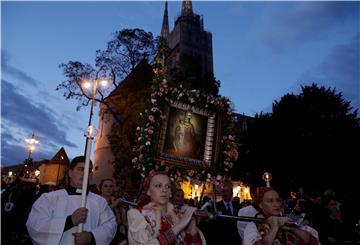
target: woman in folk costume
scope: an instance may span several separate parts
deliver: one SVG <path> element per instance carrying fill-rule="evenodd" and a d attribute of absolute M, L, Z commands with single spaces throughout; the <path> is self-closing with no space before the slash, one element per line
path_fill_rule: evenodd
<path fill-rule="evenodd" d="M 150 200 L 140 203 L 138 209 L 130 209 L 128 212 L 128 236 L 129 244 L 149 244 L 147 245 L 155 244 L 166 245 L 170 244 L 193 245 L 205 245 L 206 242 L 201 231 L 197 228 L 195 219 L 192 216 L 196 208 L 188 207 L 184 213 L 180 216 L 174 212 L 174 207 L 169 201 L 171 194 L 171 183 L 169 177 L 163 172 L 151 172 L 144 182 L 143 188 Z"/>
<path fill-rule="evenodd" d="M 126 230 L 124 229 L 126 222 L 126 210 L 122 209 L 121 205 L 120 207 L 121 198 L 116 198 L 115 195 L 115 184 L 112 178 L 105 178 L 100 181 L 99 188 L 101 196 L 106 200 L 109 206 L 113 211 L 116 218 L 117 224 L 117 231 L 114 238 L 109 245 L 114 244 L 118 244 L 122 242 L 126 241 Z"/>
<path fill-rule="evenodd" d="M 274 189 L 267 187 L 262 187 L 259 191 L 256 204 L 259 210 L 257 217 L 266 218 L 266 223 L 256 224 L 252 222 L 247 224 L 244 233 L 243 245 L 261 245 L 265 244 L 286 245 L 315 245 L 319 244 L 317 231 L 308 226 L 299 226 L 291 224 L 288 217 L 281 217 L 282 207 L 282 202 L 278 194 Z"/>

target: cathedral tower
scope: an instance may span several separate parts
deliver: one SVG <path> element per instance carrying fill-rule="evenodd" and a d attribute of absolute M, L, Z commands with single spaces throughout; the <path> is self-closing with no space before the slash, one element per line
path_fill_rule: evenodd
<path fill-rule="evenodd" d="M 212 37 L 211 33 L 204 30 L 203 18 L 193 12 L 192 6 L 192 2 L 188 0 L 184 0 L 182 4 L 181 14 L 176 18 L 173 29 L 168 35 L 165 28 L 169 28 L 168 21 L 167 2 L 165 2 L 165 7 L 162 30 L 161 31 L 161 36 L 165 38 L 171 51 L 165 62 L 168 70 L 177 67 L 181 70 L 185 69 L 180 62 L 182 57 L 186 57 L 186 56 L 194 58 L 201 66 L 202 70 L 202 74 L 213 73 Z"/>
<path fill-rule="evenodd" d="M 160 36 L 166 39 L 167 39 L 167 38 L 169 34 L 169 29 L 168 12 L 168 3 L 169 2 L 165 1 L 165 7 L 163 19 L 162 27 L 161 31 Z"/>

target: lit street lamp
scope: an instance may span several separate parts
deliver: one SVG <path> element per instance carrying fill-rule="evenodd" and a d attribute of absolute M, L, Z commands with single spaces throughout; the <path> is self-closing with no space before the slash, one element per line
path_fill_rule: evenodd
<path fill-rule="evenodd" d="M 99 82 L 100 84 L 103 88 L 107 86 L 108 82 L 106 79 L 102 78 L 98 78 L 99 72 L 102 71 L 102 68 L 97 72 L 96 77 L 93 81 L 92 95 L 91 102 L 90 117 L 89 115 L 88 127 L 92 126 L 91 125 L 92 119 L 94 112 L 94 104 L 97 91 L 97 86 Z M 83 83 L 83 87 L 86 89 L 90 89 L 91 87 L 91 82 L 88 80 Z M 84 153 L 85 155 L 87 150 L 88 144 L 88 137 L 86 137 L 86 140 Z M 86 135 L 87 134 L 83 135 L 86 136 Z"/>
<path fill-rule="evenodd" d="M 29 154 L 27 159 L 25 159 L 25 163 L 24 168 L 25 176 L 23 177 L 28 178 L 29 176 L 29 171 L 27 171 L 27 167 L 32 164 L 32 160 L 31 155 L 35 149 L 35 145 L 39 144 L 39 142 L 40 141 L 36 140 L 34 133 L 32 133 L 31 137 L 25 139 L 26 142 L 28 143 L 27 150 Z"/>
<path fill-rule="evenodd" d="M 28 143 L 28 145 L 27 150 L 29 154 L 28 156 L 28 160 L 32 159 L 31 158 L 31 155 L 35 149 L 35 145 L 39 143 L 39 141 L 35 139 L 35 137 L 34 132 L 31 137 L 32 138 L 28 138 L 24 140 Z"/>
<path fill-rule="evenodd" d="M 99 73 L 102 69 L 101 67 L 100 69 L 97 73 L 94 81 L 93 82 L 93 87 L 91 105 L 90 115 L 89 118 L 88 127 L 86 131 L 84 136 L 86 137 L 85 152 L 85 160 L 84 173 L 82 186 L 81 203 L 80 207 L 85 207 L 86 205 L 86 195 L 87 191 L 89 174 L 90 162 L 90 154 L 92 145 L 92 141 L 96 135 L 97 131 L 95 127 L 91 125 L 92 118 L 94 111 L 94 106 L 95 98 L 97 90 L 97 85 L 99 81 L 101 85 L 101 86 L 105 87 L 107 85 L 107 81 L 104 79 L 99 79 L 98 77 Z M 83 223 L 78 224 L 78 232 L 82 232 L 83 228 Z M 91 86 L 89 82 L 89 80 L 82 85 L 86 88 L 90 88 Z"/>

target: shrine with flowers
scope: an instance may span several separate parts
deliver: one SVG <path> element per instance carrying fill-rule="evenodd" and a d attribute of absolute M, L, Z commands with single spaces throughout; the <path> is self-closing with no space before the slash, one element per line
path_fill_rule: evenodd
<path fill-rule="evenodd" d="M 238 157 L 238 145 L 235 134 L 236 115 L 233 110 L 232 103 L 229 98 L 219 95 L 220 82 L 215 79 L 213 72 L 212 49 L 211 33 L 204 30 L 203 21 L 201 17 L 193 12 L 192 5 L 183 4 L 181 14 L 175 22 L 174 28 L 170 33 L 167 17 L 167 2 L 165 8 L 161 36 L 167 46 L 167 52 L 159 52 L 154 62 L 150 64 L 144 59 L 107 99 L 122 118 L 121 122 L 114 120 L 105 107 L 101 107 L 99 129 L 94 155 L 94 163 L 93 182 L 98 183 L 102 178 L 114 177 L 117 181 L 119 188 L 126 190 L 136 190 L 140 184 L 142 179 L 152 171 L 165 170 L 176 185 L 184 190 L 186 198 L 202 197 L 213 192 L 215 187 L 220 189 L 225 180 L 231 180 L 231 174 Z M 234 193 L 244 200 L 250 198 L 247 186 L 238 181 L 234 185 Z M 184 32 L 190 28 L 191 32 Z"/>

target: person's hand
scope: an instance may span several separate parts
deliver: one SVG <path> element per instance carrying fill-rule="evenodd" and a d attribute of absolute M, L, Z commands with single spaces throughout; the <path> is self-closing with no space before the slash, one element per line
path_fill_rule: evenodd
<path fill-rule="evenodd" d="M 196 225 L 196 221 L 194 217 L 192 217 L 188 227 L 187 230 L 187 231 L 191 236 L 195 236 L 198 232 L 198 229 Z"/>
<path fill-rule="evenodd" d="M 73 213 L 71 217 L 73 225 L 75 226 L 81 223 L 85 223 L 87 215 L 87 211 L 88 212 L 87 208 L 83 207 L 76 209 Z"/>
<path fill-rule="evenodd" d="M 120 204 L 121 200 L 121 198 L 116 198 L 118 199 L 114 198 L 113 199 L 112 204 L 108 206 L 110 206 L 111 209 L 112 207 L 112 209 L 116 207 Z"/>
<path fill-rule="evenodd" d="M 172 228 L 176 236 L 178 234 L 187 227 L 190 221 L 195 210 L 195 208 L 188 207 L 182 216 L 179 223 L 177 224 Z"/>
<path fill-rule="evenodd" d="M 91 236 L 89 232 L 85 231 L 81 231 L 83 232 L 73 233 L 74 239 L 74 243 L 77 245 L 83 245 L 90 244 L 91 240 Z"/>
<path fill-rule="evenodd" d="M 269 216 L 271 217 L 267 218 L 267 222 L 270 226 L 271 228 L 278 229 L 280 227 L 284 226 L 285 224 L 289 222 L 289 218 L 287 217 Z"/>

